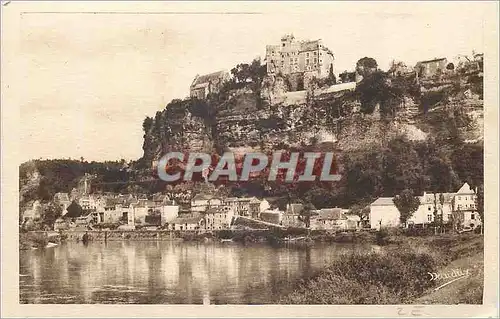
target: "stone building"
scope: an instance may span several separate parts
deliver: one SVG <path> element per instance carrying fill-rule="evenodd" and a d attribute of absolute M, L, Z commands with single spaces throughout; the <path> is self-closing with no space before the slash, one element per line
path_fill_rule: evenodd
<path fill-rule="evenodd" d="M 190 87 L 190 97 L 200 99 L 204 99 L 210 94 L 218 93 L 222 87 L 225 82 L 229 80 L 230 76 L 227 71 L 220 71 L 212 73 L 205 75 L 198 75 L 197 74 Z"/>
<path fill-rule="evenodd" d="M 286 35 L 281 38 L 281 43 L 274 45 L 267 45 L 266 50 L 267 74 L 278 74 L 287 75 L 295 73 L 309 73 L 318 78 L 324 78 L 328 76 L 331 68 L 333 72 L 334 57 L 333 53 L 324 45 L 321 40 L 305 41 L 297 41 L 293 35 Z"/>
<path fill-rule="evenodd" d="M 447 63 L 447 59 L 445 58 L 436 58 L 434 59 L 425 61 L 421 61 L 416 64 L 415 69 L 416 73 L 419 78 L 432 77 L 436 75 L 438 75 L 446 70 Z"/>

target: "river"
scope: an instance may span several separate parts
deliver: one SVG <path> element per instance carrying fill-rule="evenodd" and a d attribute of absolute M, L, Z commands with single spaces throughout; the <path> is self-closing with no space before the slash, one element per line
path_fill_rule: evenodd
<path fill-rule="evenodd" d="M 157 241 L 112 241 L 107 243 L 92 242 L 87 245 L 72 242 L 49 248 L 38 250 L 20 250 L 20 303 L 41 303 L 54 304 L 69 303 L 78 304 L 101 303 L 152 304 L 259 304 L 268 303 L 279 289 L 286 289 L 298 279 L 303 278 L 324 267 L 343 253 L 367 248 L 350 244 L 335 244 L 315 245 L 311 247 L 273 247 L 262 244 L 245 245 L 234 243 L 200 243 Z"/>

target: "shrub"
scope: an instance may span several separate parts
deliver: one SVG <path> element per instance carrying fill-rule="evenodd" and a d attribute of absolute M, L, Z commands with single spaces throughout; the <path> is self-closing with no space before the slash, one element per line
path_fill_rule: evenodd
<path fill-rule="evenodd" d="M 390 304 L 407 302 L 423 293 L 427 289 L 433 286 L 434 282 L 429 280 L 427 272 L 434 272 L 435 263 L 431 255 L 423 253 L 416 253 L 409 251 L 393 251 L 386 253 L 354 253 L 345 255 L 327 269 L 308 280 L 299 284 L 295 290 L 280 300 L 281 303 L 296 304 Z"/>
<path fill-rule="evenodd" d="M 377 230 L 375 240 L 378 245 L 384 245 L 388 243 L 389 232 L 385 229 L 382 229 L 378 231 Z"/>

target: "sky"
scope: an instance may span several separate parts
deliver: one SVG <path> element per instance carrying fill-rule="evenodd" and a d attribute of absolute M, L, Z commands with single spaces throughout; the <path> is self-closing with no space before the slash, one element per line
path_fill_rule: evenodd
<path fill-rule="evenodd" d="M 305 3 L 291 2 L 273 6 L 257 1 L 251 5 L 239 7 L 239 14 L 207 14 L 208 11 L 236 11 L 234 7 L 188 4 L 180 10 L 172 4 L 156 4 L 153 9 L 127 14 L 60 13 L 28 13 L 20 17 L 16 51 L 17 78 L 23 90 L 18 100 L 21 121 L 19 152 L 22 161 L 39 158 L 67 158 L 93 160 L 137 159 L 141 157 L 143 140 L 142 123 L 146 116 L 153 116 L 171 100 L 188 96 L 189 86 L 196 74 L 204 74 L 224 69 L 229 70 L 238 63 L 247 62 L 258 56 L 264 57 L 266 44 L 279 43 L 282 34 L 293 33 L 297 39 L 320 39 L 334 52 L 336 73 L 353 69 L 357 60 L 366 56 L 375 58 L 381 68 L 386 70 L 393 59 L 401 60 L 412 66 L 418 61 L 439 57 L 453 58 L 460 54 L 470 55 L 472 51 L 483 52 L 484 42 L 483 15 L 486 7 L 472 3 L 362 3 Z M 71 10 L 67 3 L 64 10 Z"/>

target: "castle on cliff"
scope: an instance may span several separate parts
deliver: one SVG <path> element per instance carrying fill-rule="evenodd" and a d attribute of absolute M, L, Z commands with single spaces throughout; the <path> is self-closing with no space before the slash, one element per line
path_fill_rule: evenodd
<path fill-rule="evenodd" d="M 277 74 L 286 75 L 296 73 L 308 73 L 317 78 L 324 78 L 328 76 L 331 69 L 333 73 L 334 54 L 324 45 L 320 39 L 311 41 L 297 41 L 293 35 L 286 35 L 281 38 L 281 44 L 269 45 L 266 46 L 266 52 L 267 74 Z"/>

